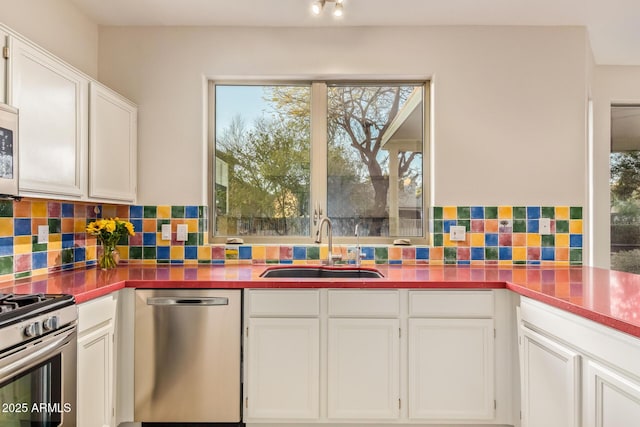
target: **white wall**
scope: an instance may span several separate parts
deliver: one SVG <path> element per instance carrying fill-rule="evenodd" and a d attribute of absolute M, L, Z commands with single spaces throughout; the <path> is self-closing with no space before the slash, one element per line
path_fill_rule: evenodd
<path fill-rule="evenodd" d="M 435 102 L 434 119 L 435 184 L 432 198 L 435 204 L 585 205 L 585 131 L 587 40 L 584 29 L 577 27 L 424 27 L 402 28 L 220 28 L 100 27 L 99 79 L 139 104 L 139 202 L 147 204 L 196 204 L 205 202 L 204 136 L 203 101 L 205 77 L 271 77 L 328 78 L 332 76 L 403 77 L 433 77 Z"/>
<path fill-rule="evenodd" d="M 98 26 L 76 8 L 70 0 L 0 0 L 0 22 L 26 37 L 95 79 L 98 71 Z"/>
<path fill-rule="evenodd" d="M 596 66 L 594 73 L 593 95 L 594 103 L 594 142 L 593 153 L 594 165 L 593 178 L 594 200 L 594 216 L 593 257 L 593 265 L 608 268 L 610 264 L 610 201 L 609 180 L 610 176 L 609 161 L 611 134 L 611 104 L 640 104 L 640 66 Z"/>

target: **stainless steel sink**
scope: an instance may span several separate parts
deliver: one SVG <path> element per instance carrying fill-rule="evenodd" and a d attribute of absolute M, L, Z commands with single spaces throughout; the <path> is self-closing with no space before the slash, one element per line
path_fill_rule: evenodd
<path fill-rule="evenodd" d="M 259 276 L 263 278 L 380 278 L 384 277 L 379 271 L 373 268 L 350 266 L 298 266 L 288 265 L 286 266 L 277 266 L 269 267 Z"/>

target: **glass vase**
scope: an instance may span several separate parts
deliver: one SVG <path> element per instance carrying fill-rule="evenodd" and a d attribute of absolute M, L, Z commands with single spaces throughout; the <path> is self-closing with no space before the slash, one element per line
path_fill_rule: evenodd
<path fill-rule="evenodd" d="M 106 270 L 112 269 L 117 267 L 117 263 L 119 258 L 118 253 L 115 248 L 115 244 L 111 243 L 103 242 L 102 246 L 103 250 L 102 254 L 99 259 L 99 265 L 101 269 Z"/>

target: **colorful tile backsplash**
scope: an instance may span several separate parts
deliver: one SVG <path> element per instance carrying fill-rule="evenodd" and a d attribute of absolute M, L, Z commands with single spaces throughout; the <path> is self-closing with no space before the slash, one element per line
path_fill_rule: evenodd
<path fill-rule="evenodd" d="M 118 246 L 121 259 L 130 263 L 169 264 L 216 264 L 261 263 L 274 264 L 319 263 L 327 257 L 327 247 L 312 244 L 236 245 L 208 245 L 207 206 L 128 206 L 32 199 L 18 201 L 0 200 L 0 281 L 42 274 L 47 272 L 95 265 L 98 249 L 95 237 L 86 235 L 85 226 L 96 218 L 117 217 L 131 221 L 137 234 Z M 583 230 L 582 207 L 563 206 L 439 206 L 432 208 L 429 223 L 431 245 L 408 246 L 368 245 L 362 248 L 364 264 L 475 264 L 582 265 Z M 462 243 L 449 240 L 450 226 L 465 226 L 466 238 Z M 189 233 L 185 242 L 176 240 L 177 224 L 188 224 Z M 49 238 L 47 243 L 37 243 L 38 228 L 41 224 L 49 227 Z M 341 253 L 346 261 L 354 245 L 335 245 L 334 250 Z M 162 240 L 162 224 L 171 224 L 172 233 L 171 240 Z M 541 220 L 549 225 L 548 235 L 541 231 Z"/>

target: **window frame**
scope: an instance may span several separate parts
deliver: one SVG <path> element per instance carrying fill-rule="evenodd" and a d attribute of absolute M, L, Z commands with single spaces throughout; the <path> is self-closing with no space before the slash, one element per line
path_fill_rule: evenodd
<path fill-rule="evenodd" d="M 322 212 L 327 213 L 327 156 L 328 152 L 327 133 L 328 86 L 366 85 L 373 86 L 400 85 L 414 85 L 422 87 L 423 99 L 423 118 L 422 177 L 423 181 L 422 198 L 423 223 L 421 236 L 375 236 L 359 237 L 360 244 L 374 245 L 379 244 L 392 244 L 394 240 L 401 238 L 409 238 L 413 244 L 429 245 L 430 197 L 432 180 L 431 169 L 431 120 L 433 107 L 431 79 L 381 79 L 352 80 L 345 78 L 325 79 L 327 80 L 289 79 L 278 80 L 268 79 L 231 79 L 209 79 L 207 87 L 208 110 L 206 115 L 207 125 L 207 181 L 206 185 L 208 209 L 208 237 L 210 245 L 224 243 L 230 238 L 241 237 L 246 244 L 314 244 L 316 225 L 313 224 L 313 206 L 319 201 Z M 310 234 L 306 236 L 220 236 L 215 234 L 215 178 L 216 174 L 215 165 L 216 154 L 215 149 L 216 86 L 261 86 L 277 85 L 286 86 L 311 86 L 310 145 L 310 183 L 309 194 Z M 356 236 L 333 236 L 333 244 L 355 244 Z"/>

